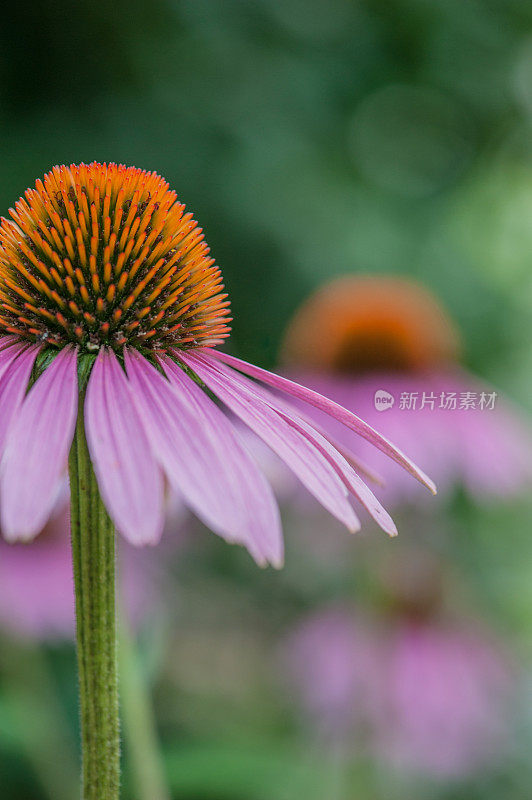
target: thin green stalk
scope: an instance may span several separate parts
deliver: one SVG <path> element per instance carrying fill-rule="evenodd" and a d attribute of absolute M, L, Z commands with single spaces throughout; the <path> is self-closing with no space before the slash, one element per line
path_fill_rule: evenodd
<path fill-rule="evenodd" d="M 83 418 L 83 396 L 80 396 L 80 409 L 69 461 L 71 500 L 71 529 L 74 582 L 75 586 L 82 755 L 82 800 L 118 800 L 120 787 L 120 750 L 115 592 L 115 530 L 101 499 L 87 446 Z"/>
<path fill-rule="evenodd" d="M 119 647 L 121 674 L 121 700 L 124 729 L 124 737 L 132 779 L 134 783 L 136 800 L 171 800 L 165 779 L 151 701 L 146 682 L 146 677 L 142 670 L 135 644 L 127 625 L 122 621 L 119 633 Z"/>

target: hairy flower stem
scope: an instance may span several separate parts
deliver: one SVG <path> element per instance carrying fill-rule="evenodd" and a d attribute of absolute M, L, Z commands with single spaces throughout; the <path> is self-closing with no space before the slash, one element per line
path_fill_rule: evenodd
<path fill-rule="evenodd" d="M 120 753 L 117 650 L 115 603 L 115 532 L 100 496 L 86 441 L 83 417 L 83 393 L 81 393 L 76 431 L 70 453 L 69 464 L 71 499 L 71 530 L 76 609 L 82 755 L 82 800 L 118 800 L 120 786 Z"/>

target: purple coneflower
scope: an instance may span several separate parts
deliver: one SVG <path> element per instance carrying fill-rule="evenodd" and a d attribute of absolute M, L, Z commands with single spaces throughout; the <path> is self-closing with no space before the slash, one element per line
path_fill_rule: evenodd
<path fill-rule="evenodd" d="M 358 417 L 319 394 L 214 349 L 229 335 L 229 303 L 201 230 L 165 181 L 155 173 L 122 166 L 95 163 L 55 167 L 17 202 L 0 227 L 0 495 L 2 531 L 9 542 L 30 540 L 41 530 L 51 512 L 68 458 L 70 470 L 72 539 L 76 597 L 84 767 L 84 798 L 116 798 L 119 784 L 116 664 L 114 636 L 114 527 L 133 544 L 157 543 L 163 527 L 163 478 L 206 525 L 228 540 L 244 544 L 259 563 L 282 564 L 283 550 L 278 511 L 270 487 L 235 434 L 232 423 L 207 392 L 215 396 L 275 450 L 319 501 L 353 531 L 360 527 L 348 495 L 354 494 L 387 531 L 394 533 L 393 522 L 353 467 L 315 426 L 285 398 L 295 398 L 317 408 L 361 435 L 433 490 L 433 483 L 403 454 Z"/>
<path fill-rule="evenodd" d="M 0 347 L 0 392 L 2 465 L 0 483 L 3 531 L 8 541 L 29 540 L 37 534 L 51 512 L 74 433 L 78 409 L 78 370 L 87 383 L 83 417 L 90 455 L 107 510 L 120 532 L 133 544 L 157 543 L 163 527 L 163 474 L 194 512 L 214 530 L 230 540 L 244 543 L 259 562 L 282 562 L 282 545 L 277 512 L 267 485 L 234 434 L 231 424 L 204 390 L 205 386 L 275 450 L 327 509 L 353 529 L 359 526 L 347 498 L 352 492 L 386 525 L 391 525 L 386 514 L 348 462 L 304 417 L 262 383 L 315 407 L 360 435 L 432 488 L 432 484 L 411 461 L 356 416 L 314 392 L 214 349 L 228 334 L 228 304 L 223 293 L 219 269 L 214 266 L 200 229 L 159 176 L 130 168 L 94 164 L 56 168 L 10 210 L 14 221 L 2 220 L 0 231 L 0 327 L 4 332 Z M 241 373 L 259 380 L 258 386 Z"/>
<path fill-rule="evenodd" d="M 322 744 L 351 753 L 356 741 L 359 753 L 369 754 L 379 766 L 442 780 L 465 778 L 484 768 L 502 752 L 509 733 L 508 715 L 515 676 L 513 666 L 502 642 L 477 619 L 463 619 L 463 608 L 456 617 L 443 607 L 437 574 L 430 562 L 419 558 L 414 570 L 415 554 L 409 553 L 400 567 L 400 585 L 394 587 L 389 574 L 379 609 L 353 609 L 347 603 L 315 611 L 290 632 L 282 647 L 282 671 L 289 688 Z"/>
<path fill-rule="evenodd" d="M 290 375 L 349 409 L 355 410 L 402 447 L 407 443 L 410 454 L 426 467 L 437 482 L 440 494 L 458 484 L 465 486 L 472 495 L 482 498 L 505 497 L 523 490 L 532 483 L 532 439 L 529 426 L 518 412 L 494 390 L 463 370 L 458 364 L 459 342 L 458 333 L 445 311 L 428 290 L 410 280 L 394 276 L 350 276 L 337 279 L 321 288 L 303 304 L 292 320 L 285 338 L 282 360 Z M 404 479 L 403 472 L 364 444 L 355 442 L 350 432 L 329 418 L 324 424 L 329 435 L 346 448 L 356 447 L 357 456 L 380 475 L 385 485 L 384 491 L 378 494 L 392 504 L 421 499 L 415 483 Z"/>

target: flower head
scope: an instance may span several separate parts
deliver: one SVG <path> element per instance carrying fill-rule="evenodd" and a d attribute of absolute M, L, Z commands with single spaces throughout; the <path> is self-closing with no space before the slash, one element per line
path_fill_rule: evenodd
<path fill-rule="evenodd" d="M 220 270 L 214 265 L 201 230 L 163 178 L 154 173 L 113 163 L 56 167 L 10 209 L 12 220 L 3 219 L 0 228 L 0 324 L 4 330 L 19 337 L 59 347 L 72 343 L 92 352 L 104 345 L 120 353 L 124 345 L 163 352 L 169 348 L 219 344 L 229 333 L 229 304 L 222 289 Z"/>
<path fill-rule="evenodd" d="M 433 489 L 433 483 L 400 451 L 352 413 L 310 390 L 213 349 L 228 333 L 228 302 L 200 230 L 159 176 L 136 169 L 96 164 L 55 168 L 16 204 L 12 221 L 2 220 L 0 247 L 0 509 L 3 533 L 10 540 L 31 539 L 43 526 L 50 513 L 66 462 L 82 397 L 85 433 L 101 496 L 118 530 L 134 544 L 155 543 L 162 533 L 163 478 L 206 525 L 230 541 L 244 544 L 259 563 L 282 562 L 282 540 L 278 511 L 270 487 L 236 434 L 233 424 L 205 390 L 209 391 L 274 450 L 321 503 L 353 531 L 360 525 L 348 497 L 354 494 L 387 532 L 396 533 L 393 522 L 350 462 L 333 446 L 327 436 L 285 397 L 292 396 L 341 421 Z"/>

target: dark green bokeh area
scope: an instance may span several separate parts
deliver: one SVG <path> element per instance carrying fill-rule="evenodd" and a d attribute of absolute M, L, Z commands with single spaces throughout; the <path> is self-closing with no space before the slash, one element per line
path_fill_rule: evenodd
<path fill-rule="evenodd" d="M 351 271 L 401 272 L 415 275 L 437 290 L 465 330 L 469 357 L 476 363 L 492 362 L 520 344 L 520 331 L 532 301 L 525 225 L 513 219 L 514 190 L 531 197 L 532 181 L 529 144 L 532 8 L 518 2 L 349 2 L 183 1 L 146 3 L 49 3 L 11 4 L 4 13 L 0 34 L 0 204 L 5 209 L 52 164 L 94 160 L 114 160 L 161 172 L 194 211 L 223 270 L 235 313 L 233 346 L 248 357 L 272 364 L 283 325 L 299 300 L 324 279 Z M 490 329 L 490 357 L 486 357 L 485 329 Z"/>
<path fill-rule="evenodd" d="M 234 317 L 230 346 L 235 353 L 266 367 L 275 365 L 284 328 L 298 304 L 323 281 L 348 273 L 395 273 L 417 278 L 441 298 L 463 334 L 464 363 L 530 411 L 532 402 L 532 3 L 521 0 L 160 0 L 29 2 L 6 5 L 0 26 L 0 215 L 54 163 L 114 161 L 160 172 L 196 217 L 222 270 Z M 170 605 L 141 643 L 141 665 L 152 684 L 165 765 L 176 798 L 183 800 L 367 800 L 523 798 L 531 795 L 527 752 L 532 743 L 532 711 L 528 694 L 520 730 L 524 751 L 471 784 L 396 786 L 381 784 L 363 758 L 348 765 L 340 786 L 333 778 L 334 764 L 308 747 L 272 673 L 277 636 L 302 613 L 354 587 L 344 573 L 333 588 L 328 575 L 311 590 L 295 566 L 298 556 L 292 548 L 286 573 L 259 572 L 244 554 L 210 537 L 197 552 L 177 560 L 175 591 L 166 591 Z M 458 497 L 445 524 L 457 535 L 446 543 L 446 558 L 459 564 L 468 594 L 496 628 L 506 631 L 529 676 L 532 635 L 532 513 L 527 503 L 490 512 Z M 0 794 L 4 800 L 48 800 L 56 775 L 47 752 L 35 762 L 35 747 L 23 735 L 33 715 L 53 714 L 58 702 L 63 727 L 54 741 L 75 741 L 77 726 L 73 653 L 68 646 L 46 649 L 23 685 L 40 700 L 28 708 L 13 664 L 32 657 L 32 646 L 8 643 L 0 663 Z M 208 680 L 188 662 L 198 653 L 220 677 Z M 232 647 L 248 667 L 230 681 Z M 136 799 L 126 751 L 125 799 Z M 76 770 L 74 755 L 64 752 L 65 776 Z M 39 691 L 42 666 L 51 700 Z M 222 656 L 215 647 L 225 640 Z"/>

